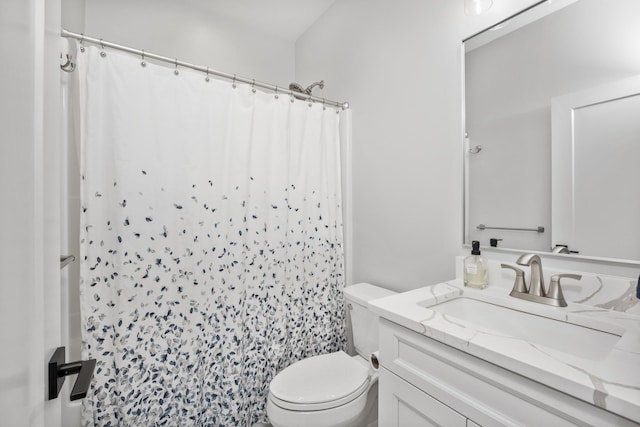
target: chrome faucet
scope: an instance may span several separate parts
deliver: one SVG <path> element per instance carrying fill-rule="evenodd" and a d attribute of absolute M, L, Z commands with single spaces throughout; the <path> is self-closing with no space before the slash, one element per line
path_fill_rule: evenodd
<path fill-rule="evenodd" d="M 543 274 L 541 260 L 538 255 L 532 254 L 524 254 L 517 259 L 516 264 L 530 267 L 531 277 L 529 286 L 527 289 L 524 271 L 516 267 L 511 266 L 507 264 L 501 264 L 501 267 L 514 270 L 516 274 L 514 285 L 512 290 L 509 296 L 522 299 L 559 307 L 566 307 L 567 303 L 563 295 L 560 283 L 561 278 L 569 278 L 577 280 L 581 280 L 581 275 L 575 274 L 558 274 L 552 276 L 548 290 L 545 291 Z"/>
<path fill-rule="evenodd" d="M 542 297 L 546 296 L 544 285 L 544 280 L 541 263 L 541 260 L 539 256 L 534 254 L 524 254 L 517 259 L 516 264 L 524 266 L 530 266 L 531 276 L 530 284 L 528 292 L 530 295 L 534 295 Z"/>

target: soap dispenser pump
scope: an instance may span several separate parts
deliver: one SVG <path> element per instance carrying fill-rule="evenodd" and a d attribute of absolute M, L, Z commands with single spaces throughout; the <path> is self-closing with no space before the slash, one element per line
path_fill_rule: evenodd
<path fill-rule="evenodd" d="M 483 289 L 487 287 L 488 283 L 487 263 L 481 256 L 480 245 L 480 241 L 472 241 L 472 250 L 471 255 L 465 258 L 464 263 L 464 285 L 468 287 L 479 289 Z"/>

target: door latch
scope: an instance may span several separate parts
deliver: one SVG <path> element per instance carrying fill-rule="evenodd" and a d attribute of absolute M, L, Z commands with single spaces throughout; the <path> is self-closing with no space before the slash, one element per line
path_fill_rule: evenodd
<path fill-rule="evenodd" d="M 49 362 L 48 369 L 48 400 L 57 398 L 64 383 L 65 377 L 69 375 L 78 374 L 77 378 L 71 393 L 70 400 L 77 400 L 86 397 L 91 381 L 92 376 L 96 363 L 95 359 L 65 363 L 65 347 L 58 347 L 55 351 Z"/>

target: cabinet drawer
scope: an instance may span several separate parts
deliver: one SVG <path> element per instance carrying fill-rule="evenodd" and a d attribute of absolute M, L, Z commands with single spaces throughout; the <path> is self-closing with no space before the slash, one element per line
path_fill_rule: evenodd
<path fill-rule="evenodd" d="M 382 367 L 379 372 L 379 425 L 387 427 L 424 427 L 433 426 L 466 427 L 466 418 L 457 412 L 408 383 Z"/>

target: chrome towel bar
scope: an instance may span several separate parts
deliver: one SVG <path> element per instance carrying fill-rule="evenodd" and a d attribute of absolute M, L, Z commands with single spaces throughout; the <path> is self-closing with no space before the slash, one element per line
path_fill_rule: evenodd
<path fill-rule="evenodd" d="M 536 228 L 522 228 L 500 227 L 490 227 L 483 224 L 479 224 L 476 228 L 480 230 L 490 229 L 501 230 L 522 231 L 529 231 L 533 232 L 544 233 L 545 230 L 543 226 L 539 226 Z"/>

